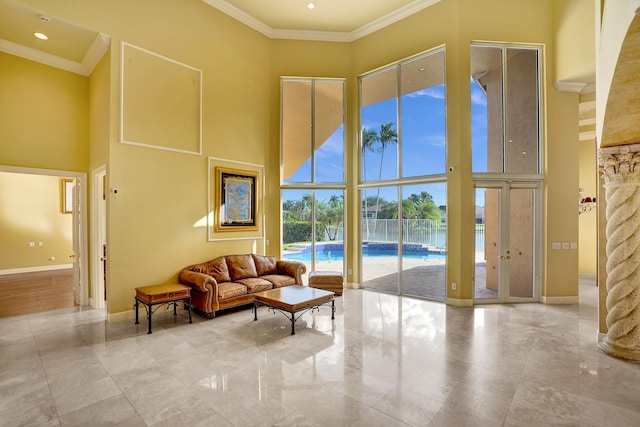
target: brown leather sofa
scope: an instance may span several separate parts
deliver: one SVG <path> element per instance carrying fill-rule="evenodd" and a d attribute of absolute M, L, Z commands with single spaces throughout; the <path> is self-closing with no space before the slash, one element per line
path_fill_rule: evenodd
<path fill-rule="evenodd" d="M 186 267 L 179 274 L 180 283 L 190 286 L 193 306 L 194 310 L 203 314 L 209 318 L 215 317 L 215 313 L 223 309 L 253 303 L 254 299 L 253 293 L 284 286 L 295 285 L 302 285 L 302 276 L 306 271 L 306 267 L 302 262 L 278 260 L 273 256 L 264 256 L 251 254 L 218 257 L 212 260 Z"/>

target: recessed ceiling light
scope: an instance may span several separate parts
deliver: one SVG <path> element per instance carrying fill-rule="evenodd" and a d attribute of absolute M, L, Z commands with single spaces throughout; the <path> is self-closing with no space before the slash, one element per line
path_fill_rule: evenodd
<path fill-rule="evenodd" d="M 49 37 L 46 34 L 38 32 L 35 32 L 34 35 L 37 38 L 43 40 L 48 40 Z"/>
<path fill-rule="evenodd" d="M 315 3 L 311 2 L 307 3 L 307 8 L 310 9 L 314 9 L 315 7 Z"/>

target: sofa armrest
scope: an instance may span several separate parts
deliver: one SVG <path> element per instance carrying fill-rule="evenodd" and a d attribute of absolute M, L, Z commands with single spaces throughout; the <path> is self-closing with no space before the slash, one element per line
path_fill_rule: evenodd
<path fill-rule="evenodd" d="M 306 271 L 306 265 L 303 263 L 298 261 L 278 260 L 276 266 L 278 274 L 287 275 L 295 278 L 297 285 L 303 285 L 302 280 L 302 276 Z"/>
<path fill-rule="evenodd" d="M 216 280 L 212 277 L 208 275 L 201 273 L 194 272 L 189 270 L 181 270 L 179 277 L 179 282 L 186 285 L 190 286 L 196 290 L 203 292 L 209 292 L 206 285 L 210 284 L 211 288 L 215 289 L 217 284 Z"/>

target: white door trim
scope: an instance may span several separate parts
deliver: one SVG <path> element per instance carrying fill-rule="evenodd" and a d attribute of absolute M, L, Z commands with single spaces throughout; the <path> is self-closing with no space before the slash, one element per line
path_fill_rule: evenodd
<path fill-rule="evenodd" d="M 103 214 L 103 203 L 107 203 L 103 199 L 104 188 L 103 183 L 106 178 L 106 165 L 103 165 L 92 171 L 91 186 L 91 210 L 92 214 L 91 221 L 91 262 L 92 280 L 90 305 L 97 309 L 101 309 L 105 308 L 104 280 L 104 269 L 102 260 L 103 254 L 102 242 L 106 240 L 106 236 L 102 236 L 106 219 Z"/>

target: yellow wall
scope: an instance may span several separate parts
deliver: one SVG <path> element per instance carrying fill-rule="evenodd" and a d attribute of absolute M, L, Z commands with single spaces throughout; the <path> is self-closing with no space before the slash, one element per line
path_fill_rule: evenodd
<path fill-rule="evenodd" d="M 0 164 L 13 166 L 74 171 L 87 171 L 89 156 L 89 127 L 88 104 L 89 80 L 85 77 L 0 52 Z"/>
<path fill-rule="evenodd" d="M 62 213 L 61 196 L 61 178 L 57 177 L 5 172 L 0 172 L 0 242 L 0 270 L 47 268 L 53 266 L 72 264 L 69 257 L 73 252 L 72 245 L 72 215 Z M 29 246 L 28 242 L 33 242 L 36 246 Z"/>
<path fill-rule="evenodd" d="M 269 40 L 201 1 L 166 0 L 160 5 L 153 0 L 130 2 L 97 2 L 72 4 L 29 1 L 34 5 L 73 22 L 107 34 L 111 37 L 109 96 L 110 119 L 107 179 L 109 188 L 118 188 L 118 194 L 108 193 L 108 237 L 109 253 L 107 271 L 109 284 L 107 310 L 111 314 L 130 311 L 135 286 L 174 280 L 183 266 L 225 254 L 262 251 L 263 240 L 207 242 L 207 229 L 193 225 L 207 214 L 207 156 L 260 164 L 265 164 L 270 133 L 270 102 L 272 94 L 269 82 Z M 200 156 L 119 144 L 120 44 L 122 40 L 199 69 L 203 71 L 202 116 L 203 152 Z M 268 216 L 266 227 L 274 226 L 280 222 Z M 101 158 L 101 148 L 93 147 L 91 151 Z"/>
<path fill-rule="evenodd" d="M 87 95 L 89 80 L 43 66 L 31 79 L 58 72 L 67 79 L 84 81 L 84 122 L 77 125 L 84 140 L 77 169 L 85 171 L 108 162 L 108 187 L 119 191 L 108 195 L 109 286 L 107 310 L 112 315 L 130 311 L 135 286 L 174 280 L 180 267 L 224 254 L 264 251 L 262 239 L 207 242 L 206 228 L 193 225 L 207 213 L 207 156 L 265 165 L 266 199 L 266 238 L 271 243 L 266 252 L 279 254 L 279 79 L 280 75 L 347 77 L 347 125 L 349 175 L 348 183 L 353 189 L 357 180 L 357 75 L 443 44 L 447 46 L 448 164 L 457 168 L 448 181 L 449 264 L 448 281 L 462 284 L 450 297 L 470 300 L 472 293 L 474 211 L 471 173 L 469 79 L 469 41 L 480 40 L 538 43 L 546 45 L 546 75 L 553 69 L 552 1 L 526 0 L 515 2 L 508 0 L 446 0 L 353 43 L 330 43 L 270 40 L 199 0 L 178 0 L 122 2 L 51 2 L 44 0 L 24 0 L 57 16 L 111 36 L 111 50 L 91 77 L 91 96 Z M 199 156 L 119 144 L 120 44 L 122 40 L 203 70 L 203 155 Z M 545 243 L 553 241 L 578 241 L 575 205 L 578 172 L 575 157 L 577 145 L 566 141 L 570 137 L 577 141 L 577 102 L 574 95 L 556 92 L 548 75 L 544 85 L 547 94 L 545 163 L 546 187 Z M 547 261 L 544 293 L 548 296 L 577 296 L 577 251 L 566 251 L 564 258 Z M 54 168 L 62 159 L 44 156 L 39 164 L 13 144 L 9 150 L 2 145 L 0 163 Z M 357 211 L 354 192 L 348 211 L 349 242 L 352 248 L 357 240 Z M 88 158 L 88 112 L 87 103 L 91 103 L 91 158 Z M 69 94 L 50 95 L 46 99 L 57 104 Z M 35 151 L 47 148 L 43 143 L 37 142 Z M 355 256 L 346 263 L 355 268 Z M 357 281 L 356 271 L 348 281 Z M 108 125 L 103 121 L 108 108 Z M 17 119 L 29 116 L 24 111 Z M 108 134 L 108 148 L 103 146 Z"/>
<path fill-rule="evenodd" d="M 554 64 L 552 77 L 554 81 L 595 81 L 595 34 L 596 24 L 594 0 L 556 0 L 552 2 L 554 19 L 554 39 L 556 46 L 556 52 L 554 56 Z"/>
<path fill-rule="evenodd" d="M 107 164 L 109 152 L 110 96 L 110 52 L 107 52 L 94 69 L 90 79 L 89 109 L 90 113 L 90 172 L 101 166 Z"/>

